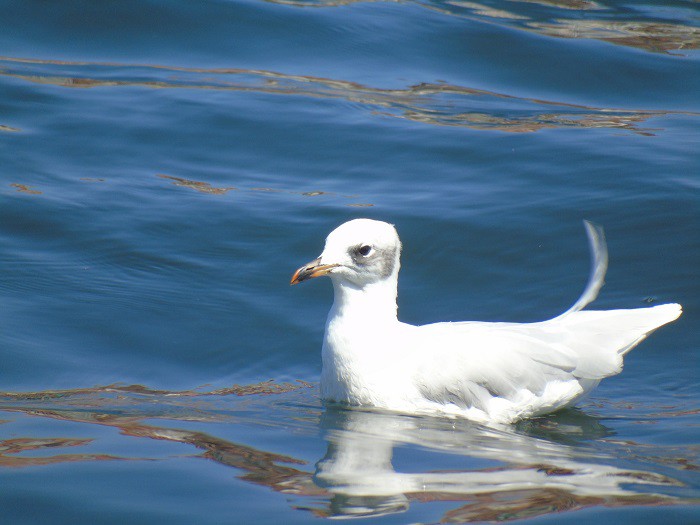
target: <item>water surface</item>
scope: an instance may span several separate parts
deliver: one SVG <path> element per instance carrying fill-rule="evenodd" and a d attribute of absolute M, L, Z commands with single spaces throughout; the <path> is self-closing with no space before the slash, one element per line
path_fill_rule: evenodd
<path fill-rule="evenodd" d="M 531 1 L 458 2 L 208 1 L 39 2 L 0 2 L 0 357 L 0 505 L 12 523 L 305 523 L 327 518 L 369 516 L 374 523 L 458 523 L 483 521 L 640 523 L 698 521 L 698 351 L 700 232 L 700 33 L 697 2 Z M 290 273 L 320 252 L 325 235 L 341 221 L 365 216 L 395 223 L 404 245 L 399 291 L 399 317 L 413 323 L 453 320 L 537 321 L 559 314 L 575 300 L 585 283 L 589 263 L 582 219 L 605 226 L 611 259 L 605 288 L 592 308 L 633 308 L 668 302 L 683 303 L 685 314 L 628 354 L 623 374 L 605 381 L 578 409 L 496 430 L 458 421 L 322 407 L 318 394 L 321 336 L 332 293 L 328 281 L 289 288 Z"/>

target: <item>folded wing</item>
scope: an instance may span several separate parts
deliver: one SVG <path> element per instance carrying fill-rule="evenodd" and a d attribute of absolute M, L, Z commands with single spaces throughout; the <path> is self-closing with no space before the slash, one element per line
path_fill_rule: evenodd
<path fill-rule="evenodd" d="M 569 310 L 554 319 L 537 323 L 440 323 L 417 327 L 415 338 L 417 349 L 429 347 L 415 374 L 415 385 L 426 399 L 440 403 L 452 403 L 463 408 L 473 407 L 488 412 L 494 401 L 509 401 L 532 414 L 570 404 L 604 378 L 619 373 L 622 369 L 624 355 L 657 328 L 674 320 L 681 314 L 681 305 L 669 304 L 649 308 L 602 311 L 581 311 L 584 307 L 596 298 L 603 285 L 608 261 L 607 249 L 603 229 L 589 222 L 585 223 L 591 251 L 592 270 L 584 292 Z"/>

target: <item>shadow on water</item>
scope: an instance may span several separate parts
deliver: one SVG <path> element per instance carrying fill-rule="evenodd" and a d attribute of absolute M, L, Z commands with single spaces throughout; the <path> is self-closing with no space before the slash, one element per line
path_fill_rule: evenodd
<path fill-rule="evenodd" d="M 0 394 L 0 412 L 6 415 L 0 422 L 12 427 L 12 417 L 40 418 L 47 423 L 60 421 L 117 428 L 123 436 L 189 445 L 200 451 L 195 455 L 238 470 L 239 479 L 295 497 L 293 507 L 321 517 L 363 517 L 405 512 L 413 504 L 439 502 L 453 506 L 441 517 L 444 522 L 507 521 L 594 506 L 686 505 L 689 501 L 671 494 L 685 483 L 659 472 L 617 466 L 625 463 L 612 451 L 595 446 L 614 434 L 596 418 L 575 410 L 525 422 L 515 427 L 489 428 L 466 421 L 321 407 L 311 385 L 303 382 L 281 384 L 269 382 L 207 392 L 153 390 L 140 386 L 112 386 L 77 390 Z M 53 438 L 26 436 L 0 440 L 0 468 L 38 467 L 58 463 L 88 461 L 161 460 L 151 447 L 136 447 L 136 456 L 109 453 L 109 443 L 101 443 L 99 438 L 71 437 Z M 318 435 L 319 425 L 328 450 L 316 463 L 314 472 L 305 460 L 220 437 L 241 424 L 289 432 L 291 440 Z M 175 421 L 178 427 L 197 426 L 197 430 L 169 426 Z M 78 452 L 64 454 L 66 447 Z M 209 424 L 211 433 L 200 430 Z M 183 459 L 181 454 L 166 459 Z"/>

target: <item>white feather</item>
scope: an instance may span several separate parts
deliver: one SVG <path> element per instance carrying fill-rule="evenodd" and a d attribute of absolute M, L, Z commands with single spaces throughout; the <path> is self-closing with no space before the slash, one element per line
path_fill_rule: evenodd
<path fill-rule="evenodd" d="M 603 285 L 607 264 L 607 253 L 603 229 L 586 222 L 593 260 L 591 276 L 582 296 L 563 314 L 548 321 L 524 324 L 471 322 L 447 323 L 414 326 L 397 321 L 396 301 L 401 243 L 393 226 L 379 221 L 356 219 L 340 226 L 330 234 L 318 264 L 334 266 L 328 273 L 334 284 L 334 302 L 328 316 L 322 354 L 321 394 L 325 400 L 353 405 L 368 406 L 409 413 L 438 413 L 465 417 L 483 422 L 509 422 L 550 412 L 573 404 L 606 377 L 619 373 L 623 365 L 623 356 L 655 329 L 676 319 L 682 312 L 679 304 L 668 304 L 649 308 L 603 311 L 580 311 L 594 299 Z M 365 257 L 358 251 L 361 246 L 371 246 L 371 253 Z"/>

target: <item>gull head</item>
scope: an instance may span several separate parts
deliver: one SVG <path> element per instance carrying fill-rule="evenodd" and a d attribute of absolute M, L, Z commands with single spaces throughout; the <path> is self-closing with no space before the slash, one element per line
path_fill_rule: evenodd
<path fill-rule="evenodd" d="M 396 280 L 398 274 L 401 245 L 397 232 L 393 225 L 385 222 L 367 219 L 354 219 L 339 226 L 328 235 L 323 252 L 319 257 L 298 269 L 292 277 L 291 284 L 296 284 L 306 280 L 327 274 L 333 281 L 360 288 L 376 283 L 392 279 Z"/>

